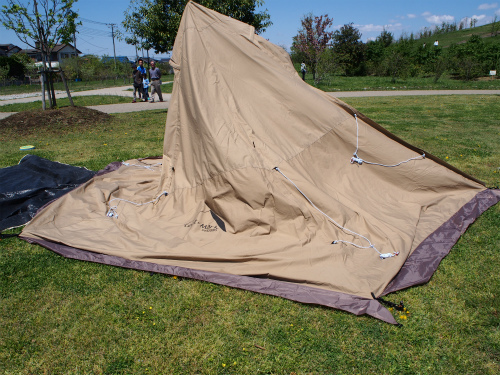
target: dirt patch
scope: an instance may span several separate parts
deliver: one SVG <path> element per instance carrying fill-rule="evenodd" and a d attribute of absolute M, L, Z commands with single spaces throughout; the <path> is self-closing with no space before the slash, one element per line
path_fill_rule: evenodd
<path fill-rule="evenodd" d="M 44 110 L 39 109 L 19 112 L 4 119 L 0 120 L 0 131 L 13 131 L 20 136 L 26 136 L 41 132 L 48 132 L 60 134 L 65 133 L 86 130 L 98 127 L 112 118 L 110 115 L 96 110 L 83 107 L 72 107 L 68 106 L 60 109 Z"/>
<path fill-rule="evenodd" d="M 483 77 L 478 77 L 477 80 L 482 81 L 493 81 L 499 79 L 497 76 L 485 76 Z"/>

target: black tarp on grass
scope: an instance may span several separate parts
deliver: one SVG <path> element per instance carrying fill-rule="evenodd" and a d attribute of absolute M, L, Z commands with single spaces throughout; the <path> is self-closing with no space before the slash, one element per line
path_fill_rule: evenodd
<path fill-rule="evenodd" d="M 34 216 L 38 209 L 53 200 L 65 194 L 93 177 L 97 173 L 85 168 L 68 165 L 52 161 L 33 155 L 28 154 L 22 158 L 18 165 L 7 167 L 0 170 L 0 232 L 7 229 L 23 225 L 30 221 Z"/>

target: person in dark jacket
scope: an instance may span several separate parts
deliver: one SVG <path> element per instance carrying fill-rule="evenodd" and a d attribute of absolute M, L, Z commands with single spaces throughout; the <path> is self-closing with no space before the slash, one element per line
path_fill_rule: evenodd
<path fill-rule="evenodd" d="M 132 72 L 133 79 L 133 89 L 134 87 L 133 95 L 133 99 L 132 103 L 135 103 L 138 95 L 139 99 L 140 100 L 143 95 L 143 76 L 142 72 L 138 70 L 136 65 L 132 65 L 133 73 Z"/>

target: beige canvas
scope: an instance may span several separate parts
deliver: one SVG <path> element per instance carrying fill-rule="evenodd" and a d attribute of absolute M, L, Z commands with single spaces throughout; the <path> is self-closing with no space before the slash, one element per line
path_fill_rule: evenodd
<path fill-rule="evenodd" d="M 417 247 L 485 188 L 481 183 L 400 140 L 343 102 L 304 83 L 295 70 L 286 52 L 254 33 L 252 27 L 191 2 L 186 7 L 175 43 L 171 63 L 175 71 L 175 81 L 167 119 L 162 159 L 131 160 L 114 171 L 97 177 L 46 207 L 23 231 L 22 237 L 49 241 L 93 252 L 132 260 L 225 274 L 257 277 L 367 298 L 381 294 Z M 362 164 L 351 160 L 356 150 Z M 382 259 L 379 254 L 399 255 Z"/>

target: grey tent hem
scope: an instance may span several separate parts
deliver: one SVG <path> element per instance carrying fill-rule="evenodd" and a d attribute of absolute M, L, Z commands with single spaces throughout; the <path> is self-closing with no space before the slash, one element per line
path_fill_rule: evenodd
<path fill-rule="evenodd" d="M 500 190 L 496 189 L 488 189 L 480 192 L 472 199 L 458 210 L 454 215 L 423 241 L 419 245 L 408 258 L 398 273 L 385 289 L 382 295 L 386 295 L 392 292 L 428 282 L 441 262 L 468 227 L 485 211 L 500 201 Z"/>
<path fill-rule="evenodd" d="M 167 265 L 162 265 L 149 262 L 129 260 L 121 257 L 102 254 L 74 248 L 66 245 L 45 240 L 23 237 L 19 237 L 27 242 L 38 244 L 66 258 L 74 259 L 144 271 L 171 275 L 193 279 L 269 295 L 277 296 L 298 302 L 309 304 L 320 305 L 342 310 L 358 315 L 366 314 L 391 324 L 398 324 L 390 312 L 375 299 L 369 299 L 356 296 L 287 282 L 273 279 L 234 275 Z"/>
<path fill-rule="evenodd" d="M 346 311 L 358 315 L 366 314 L 391 324 L 398 324 L 391 313 L 376 300 L 307 286 L 290 283 L 285 281 L 220 273 L 132 260 L 74 248 L 62 244 L 40 239 L 20 237 L 28 242 L 38 244 L 58 254 L 68 258 L 145 271 L 172 275 L 209 282 L 264 294 L 276 296 L 303 303 L 320 305 Z M 415 285 L 426 283 L 435 271 L 441 261 L 449 252 L 461 235 L 481 214 L 500 200 L 500 190 L 486 190 L 479 193 L 446 222 L 422 242 L 407 260 L 399 273 L 389 284 L 382 294 L 383 295 Z"/>

